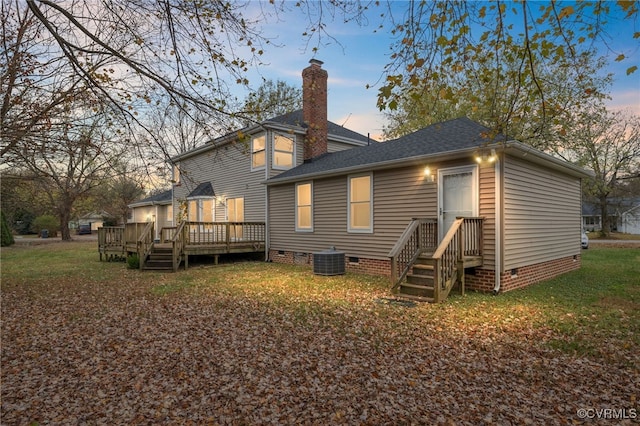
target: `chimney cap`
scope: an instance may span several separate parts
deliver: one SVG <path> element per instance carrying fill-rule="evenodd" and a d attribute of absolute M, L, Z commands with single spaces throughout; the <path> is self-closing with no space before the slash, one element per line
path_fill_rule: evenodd
<path fill-rule="evenodd" d="M 317 59 L 314 58 L 310 60 L 309 63 L 313 65 L 315 64 L 321 67 L 323 65 L 323 61 L 321 61 Z"/>

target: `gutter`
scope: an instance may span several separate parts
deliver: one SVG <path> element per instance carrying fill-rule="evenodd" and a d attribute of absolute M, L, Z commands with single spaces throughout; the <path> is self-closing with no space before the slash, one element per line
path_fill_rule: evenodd
<path fill-rule="evenodd" d="M 411 157 L 404 157 L 396 159 L 373 163 L 368 163 L 326 171 L 321 171 L 291 176 L 283 178 L 275 177 L 263 182 L 268 186 L 283 184 L 320 177 L 325 178 L 339 176 L 364 170 L 369 171 L 373 169 L 378 170 L 393 168 L 399 165 L 413 165 L 420 164 L 427 160 L 431 162 L 442 161 L 459 158 L 460 154 L 467 154 L 472 155 L 478 149 L 474 147 L 451 151 L 445 153 L 427 154 Z"/>

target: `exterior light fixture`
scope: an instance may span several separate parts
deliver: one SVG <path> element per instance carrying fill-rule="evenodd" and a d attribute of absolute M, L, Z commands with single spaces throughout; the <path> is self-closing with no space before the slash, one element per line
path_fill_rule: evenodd
<path fill-rule="evenodd" d="M 431 170 L 429 166 L 426 166 L 424 169 L 424 175 L 428 182 L 435 182 L 435 173 Z"/>
<path fill-rule="evenodd" d="M 474 151 L 474 157 L 475 161 L 479 164 L 484 163 L 494 163 L 497 159 L 497 155 L 495 149 L 491 149 L 489 153 L 487 150 Z"/>

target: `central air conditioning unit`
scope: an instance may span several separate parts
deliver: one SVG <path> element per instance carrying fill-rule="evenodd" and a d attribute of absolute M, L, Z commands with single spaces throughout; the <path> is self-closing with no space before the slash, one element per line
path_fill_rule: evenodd
<path fill-rule="evenodd" d="M 332 247 L 328 250 L 318 252 L 313 254 L 313 266 L 314 274 L 321 275 L 338 275 L 345 274 L 345 252 L 336 251 L 335 247 Z"/>

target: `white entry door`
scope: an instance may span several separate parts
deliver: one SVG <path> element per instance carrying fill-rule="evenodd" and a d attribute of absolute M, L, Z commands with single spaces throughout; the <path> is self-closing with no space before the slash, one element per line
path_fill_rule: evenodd
<path fill-rule="evenodd" d="M 439 212 L 438 219 L 439 238 L 441 241 L 457 217 L 476 217 L 478 214 L 478 199 L 477 166 L 473 165 L 439 170 L 438 175 L 439 188 L 438 195 L 438 200 Z"/>

